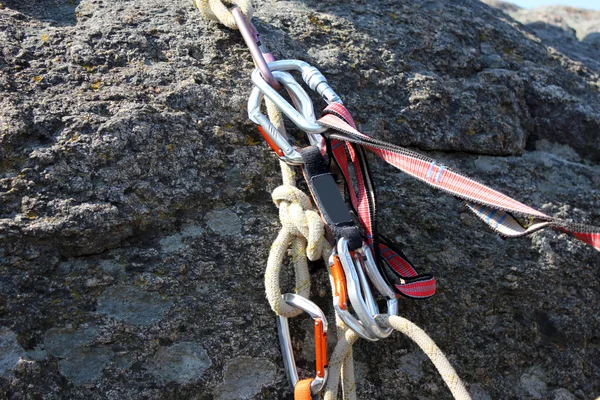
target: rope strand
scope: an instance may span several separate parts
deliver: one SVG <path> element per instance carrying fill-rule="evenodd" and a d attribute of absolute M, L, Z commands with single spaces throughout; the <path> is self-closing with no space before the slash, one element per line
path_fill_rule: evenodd
<path fill-rule="evenodd" d="M 432 362 L 449 388 L 453 396 L 457 400 L 471 400 L 471 397 L 460 378 L 443 353 L 431 338 L 420 328 L 409 320 L 399 316 L 379 315 L 375 317 L 377 323 L 383 327 L 390 327 L 406 335 L 421 348 Z"/>
<path fill-rule="evenodd" d="M 250 0 L 194 0 L 196 6 L 206 19 L 217 22 L 220 22 L 227 27 L 231 29 L 238 29 L 237 25 L 231 12 L 226 5 L 233 5 L 239 7 L 247 20 L 251 19 L 254 12 L 252 4 Z"/>

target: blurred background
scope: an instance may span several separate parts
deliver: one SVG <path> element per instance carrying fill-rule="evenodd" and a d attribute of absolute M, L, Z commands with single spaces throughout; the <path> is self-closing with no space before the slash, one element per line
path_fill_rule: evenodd
<path fill-rule="evenodd" d="M 575 7 L 580 8 L 584 8 L 596 10 L 600 10 L 600 0 L 571 0 L 569 1 L 563 0 L 516 0 L 514 1 L 509 1 L 509 2 L 517 5 L 524 8 L 530 8 L 542 6 L 559 5 Z"/>

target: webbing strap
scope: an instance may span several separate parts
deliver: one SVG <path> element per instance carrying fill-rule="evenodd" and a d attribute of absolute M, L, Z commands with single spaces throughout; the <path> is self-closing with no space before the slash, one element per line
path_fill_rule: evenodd
<path fill-rule="evenodd" d="M 325 223 L 326 229 L 332 243 L 336 243 L 341 238 L 347 238 L 350 250 L 356 250 L 362 246 L 362 241 L 359 230 L 351 216 L 342 196 L 338 189 L 334 179 L 330 172 L 322 154 L 316 146 L 311 146 L 300 150 L 303 161 L 303 171 L 305 179 L 322 218 Z"/>
<path fill-rule="evenodd" d="M 421 299 L 430 297 L 434 295 L 436 290 L 436 282 L 435 278 L 431 273 L 419 274 L 410 262 L 402 252 L 381 242 L 379 245 L 382 260 L 387 268 L 391 269 L 394 274 L 387 274 L 388 278 L 393 281 L 391 283 L 396 290 L 396 292 L 407 297 L 417 299 Z"/>
<path fill-rule="evenodd" d="M 467 201 L 467 206 L 481 219 L 501 235 L 507 237 L 514 237 L 526 235 L 548 226 L 571 235 L 600 251 L 600 228 L 581 224 L 577 224 L 551 217 L 470 178 L 428 157 L 393 144 L 372 138 L 360 132 L 339 116 L 348 112 L 342 104 L 332 103 L 325 110 L 323 117 L 319 119 L 319 124 L 340 132 L 326 134 L 330 140 L 344 141 L 362 146 L 395 167 L 417 179 L 421 180 L 431 186 L 456 196 Z M 512 214 L 528 217 L 531 221 L 524 222 L 517 219 Z"/>
<path fill-rule="evenodd" d="M 331 140 L 331 152 L 344 177 L 352 205 L 364 229 L 365 242 L 372 248 L 377 265 L 390 287 L 394 288 L 397 294 L 412 298 L 426 298 L 432 296 L 436 289 L 436 282 L 432 274 L 419 275 L 411 264 L 403 254 L 390 246 L 378 242 L 381 240 L 377 234 L 376 197 L 364 151 L 360 146 L 355 146 L 351 143 L 338 140 Z M 327 107 L 326 112 L 332 113 L 354 128 L 357 128 L 349 112 L 344 108 L 333 110 Z M 356 190 L 352 180 L 349 164 L 352 164 L 356 186 Z"/>

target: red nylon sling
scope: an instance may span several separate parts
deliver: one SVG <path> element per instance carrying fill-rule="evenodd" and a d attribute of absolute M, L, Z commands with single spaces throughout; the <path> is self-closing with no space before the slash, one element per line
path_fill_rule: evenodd
<path fill-rule="evenodd" d="M 378 264 L 383 263 L 388 266 L 379 265 L 381 271 L 397 294 L 412 298 L 426 298 L 432 296 L 436 290 L 436 279 L 430 274 L 420 275 L 404 255 L 387 243 L 380 243 L 381 238 L 377 236 L 375 224 L 375 199 L 374 191 L 371 185 L 369 172 L 359 155 L 362 150 L 348 141 L 331 140 L 331 153 L 343 175 L 352 205 L 364 230 L 365 241 L 372 249 Z M 323 113 L 331 113 L 350 126 L 356 127 L 352 118 L 345 108 L 336 108 L 329 106 Z M 356 189 L 354 187 L 349 165 L 353 166 Z"/>
<path fill-rule="evenodd" d="M 430 158 L 410 150 L 372 138 L 358 131 L 352 120 L 346 108 L 338 103 L 332 103 L 325 109 L 324 114 L 319 120 L 320 124 L 339 132 L 327 134 L 332 143 L 344 142 L 347 146 L 358 145 L 370 151 L 393 166 L 431 186 L 465 200 L 468 208 L 483 221 L 503 237 L 516 237 L 526 235 L 546 227 L 570 234 L 577 239 L 589 244 L 600 251 L 600 228 L 566 221 L 547 215 L 461 174 Z M 521 215 L 533 219 L 530 223 L 524 226 L 512 214 Z"/>

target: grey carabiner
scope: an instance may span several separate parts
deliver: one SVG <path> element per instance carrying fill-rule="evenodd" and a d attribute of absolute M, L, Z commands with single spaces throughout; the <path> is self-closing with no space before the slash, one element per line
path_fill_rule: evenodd
<path fill-rule="evenodd" d="M 322 310 L 314 303 L 304 297 L 294 294 L 282 294 L 282 299 L 288 304 L 296 307 L 306 312 L 312 317 L 315 322 L 316 375 L 311 383 L 311 395 L 317 395 L 324 387 L 328 377 L 327 356 L 327 342 L 326 335 L 328 326 L 326 317 Z M 277 319 L 278 333 L 279 339 L 286 375 L 293 390 L 299 381 L 297 369 L 294 358 L 288 322 L 288 318 L 279 315 Z"/>
<path fill-rule="evenodd" d="M 390 315 L 397 315 L 398 309 L 398 300 L 392 288 L 385 282 L 378 269 L 375 262 L 370 247 L 363 243 L 362 249 L 358 251 L 365 256 L 366 262 L 364 263 L 366 272 L 370 280 L 381 295 L 387 298 L 387 313 Z"/>
<path fill-rule="evenodd" d="M 262 90 L 257 86 L 252 91 L 248 103 L 248 114 L 250 119 L 261 127 L 268 140 L 270 145 L 277 154 L 279 158 L 289 164 L 296 165 L 302 164 L 302 158 L 299 152 L 289 142 L 288 138 L 276 129 L 266 116 L 261 111 L 261 105 L 264 94 Z M 291 118 L 301 119 L 317 125 L 314 113 L 313 104 L 310 98 L 299 83 L 288 73 L 281 71 L 274 71 L 273 75 L 286 89 L 299 111 L 291 105 L 268 85 L 266 87 L 274 92 L 279 102 L 273 102 L 285 113 L 284 108 L 295 117 Z M 326 145 L 325 140 L 321 135 L 307 132 L 310 143 L 320 149 L 324 149 Z M 253 78 L 257 72 L 256 69 L 253 73 Z M 260 78 L 264 84 L 265 81 Z"/>
<path fill-rule="evenodd" d="M 248 104 L 248 112 L 250 120 L 257 124 L 262 128 L 264 133 L 268 136 L 274 145 L 275 146 L 271 146 L 281 160 L 292 165 L 302 165 L 302 158 L 300 154 L 289 142 L 287 137 L 279 131 L 261 111 L 260 107 L 264 96 L 256 86 L 251 93 Z"/>
<path fill-rule="evenodd" d="M 353 308 L 363 326 L 375 336 L 379 338 L 386 338 L 394 331 L 390 328 L 381 328 L 374 319 L 373 308 L 374 299 L 372 299 L 372 293 L 367 289 L 361 287 L 361 281 L 365 283 L 365 279 L 360 279 L 358 269 L 363 267 L 360 262 L 358 266 L 355 265 L 355 261 L 349 250 L 347 239 L 341 238 L 337 244 L 337 250 L 347 279 L 348 295 Z M 366 302 L 363 296 L 371 297 Z"/>
<path fill-rule="evenodd" d="M 335 248 L 329 258 L 329 266 L 331 269 L 334 281 L 334 291 L 333 302 L 334 308 L 337 314 L 348 327 L 358 334 L 361 337 L 369 341 L 376 341 L 380 339 L 377 337 L 364 327 L 350 312 L 347 308 L 346 301 L 347 286 L 345 276 L 339 275 L 344 273 L 334 270 L 340 268 L 340 267 L 336 260 L 340 261 Z M 339 288 L 338 285 L 343 285 L 343 288 Z M 336 280 L 342 281 L 338 283 Z M 343 295 L 343 299 L 339 298 Z"/>
<path fill-rule="evenodd" d="M 282 71 L 295 70 L 301 72 L 303 80 L 311 89 L 315 91 L 329 104 L 335 102 L 343 104 L 341 99 L 333 90 L 329 85 L 326 78 L 318 69 L 303 61 L 297 60 L 279 60 L 277 61 L 269 62 L 268 66 L 271 71 Z"/>
<path fill-rule="evenodd" d="M 355 252 L 353 257 L 355 261 L 354 265 L 358 274 L 363 295 L 368 309 L 373 316 L 379 314 L 379 309 L 372 292 L 370 288 L 369 282 L 364 271 L 364 266 L 363 257 L 357 252 Z"/>
<path fill-rule="evenodd" d="M 255 86 L 267 97 L 289 118 L 303 131 L 307 133 L 316 134 L 324 132 L 327 128 L 318 124 L 314 115 L 314 110 L 311 116 L 304 115 L 299 112 L 285 99 L 263 79 L 259 69 L 255 69 L 252 73 L 251 77 Z M 295 83 L 289 85 L 289 89 L 291 89 L 297 94 L 303 92 L 310 103 L 310 110 L 313 110 L 312 102 L 306 93 L 298 83 L 294 80 Z M 282 74 L 290 75 L 282 71 L 273 71 L 273 76 L 280 82 L 285 84 L 280 78 Z"/>

